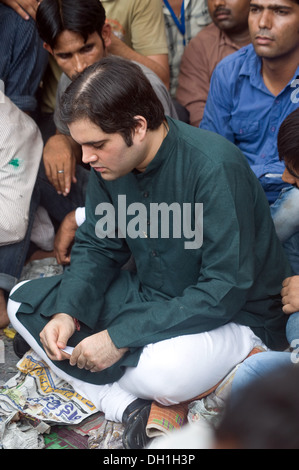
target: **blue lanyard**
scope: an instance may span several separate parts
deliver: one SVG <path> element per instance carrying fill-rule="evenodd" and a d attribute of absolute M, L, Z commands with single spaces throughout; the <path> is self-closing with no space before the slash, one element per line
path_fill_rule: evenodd
<path fill-rule="evenodd" d="M 185 38 L 185 15 L 184 0 L 183 1 L 181 8 L 181 21 L 179 21 L 172 8 L 168 1 L 169 0 L 164 0 L 164 2 L 170 13 L 176 25 L 183 37 L 183 42 L 184 46 L 186 45 Z"/>

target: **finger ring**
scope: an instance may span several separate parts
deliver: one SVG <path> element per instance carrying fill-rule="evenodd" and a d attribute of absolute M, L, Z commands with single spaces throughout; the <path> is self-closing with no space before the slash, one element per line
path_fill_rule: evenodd
<path fill-rule="evenodd" d="M 57 173 L 64 173 L 64 170 L 58 170 Z"/>

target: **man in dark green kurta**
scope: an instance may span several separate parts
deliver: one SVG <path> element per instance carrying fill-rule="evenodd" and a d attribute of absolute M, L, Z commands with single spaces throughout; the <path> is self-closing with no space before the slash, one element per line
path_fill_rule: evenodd
<path fill-rule="evenodd" d="M 11 298 L 21 304 L 16 315 L 11 313 L 11 319 L 17 330 L 20 324 L 27 330 L 34 346 L 45 351 L 49 359 L 64 372 L 87 383 L 99 385 L 125 383 L 128 373 L 139 369 L 149 345 L 165 345 L 165 355 L 147 376 L 148 382 L 154 382 L 156 374 L 168 383 L 171 370 L 173 386 L 180 398 L 163 397 L 160 401 L 167 404 L 190 399 L 215 384 L 249 353 L 254 344 L 264 344 L 272 349 L 281 349 L 287 346 L 285 335 L 286 320 L 281 308 L 280 292 L 282 280 L 290 274 L 290 269 L 275 232 L 264 192 L 241 152 L 232 144 L 220 136 L 165 117 L 159 103 L 142 73 L 136 66 L 118 58 L 107 58 L 88 69 L 69 87 L 62 104 L 62 118 L 67 122 L 72 136 L 82 147 L 83 161 L 92 167 L 86 202 L 86 220 L 77 232 L 70 265 L 61 276 L 28 282 L 15 290 Z M 174 341 L 182 366 L 171 365 L 172 357 L 166 340 Z M 121 271 L 121 267 L 132 254 L 136 263 L 136 273 Z M 132 396 L 157 400 L 155 392 L 137 393 L 133 383 L 129 391 Z M 76 346 L 70 359 L 61 350 L 66 344 Z M 193 368 L 185 380 L 179 379 L 191 363 Z M 204 337 L 212 347 L 204 350 L 200 339 Z M 80 321 L 80 331 L 75 331 L 73 317 Z M 195 337 L 196 350 L 186 350 Z M 222 341 L 225 346 L 216 355 L 217 347 Z M 209 370 L 201 368 L 210 357 Z"/>

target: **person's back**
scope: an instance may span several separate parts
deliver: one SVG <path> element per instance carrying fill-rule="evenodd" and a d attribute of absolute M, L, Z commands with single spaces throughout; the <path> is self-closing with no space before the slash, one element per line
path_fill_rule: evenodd
<path fill-rule="evenodd" d="M 256 378 L 239 390 L 233 400 L 228 400 L 224 414 L 215 429 L 214 442 L 214 449 L 299 449 L 299 429 L 298 420 L 299 406 L 298 393 L 299 379 L 298 368 L 293 364 L 280 366 Z M 255 359 L 262 359 L 267 353 L 257 354 Z"/>
<path fill-rule="evenodd" d="M 37 91 L 47 63 L 48 56 L 42 45 L 42 42 L 38 35 L 34 20 L 31 18 L 26 21 L 11 8 L 0 2 L 0 41 L 2 48 L 0 58 L 0 78 L 4 83 L 5 93 L 13 102 L 17 106 L 23 111 L 29 113 L 33 113 L 37 111 Z"/>

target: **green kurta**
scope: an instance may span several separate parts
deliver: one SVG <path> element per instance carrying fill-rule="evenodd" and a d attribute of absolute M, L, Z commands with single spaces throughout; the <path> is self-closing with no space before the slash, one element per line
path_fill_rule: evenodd
<path fill-rule="evenodd" d="M 68 361 L 55 363 L 67 372 L 89 382 L 101 384 L 118 380 L 127 365 L 136 365 L 143 345 L 177 336 L 208 331 L 232 321 L 249 326 L 272 349 L 286 348 L 285 327 L 287 317 L 282 313 L 280 294 L 282 280 L 292 273 L 275 232 L 267 201 L 261 186 L 239 149 L 219 135 L 195 128 L 169 118 L 169 131 L 154 159 L 143 173 L 131 173 L 114 181 L 105 181 L 92 170 L 87 194 L 85 223 L 78 229 L 69 267 L 62 276 L 32 281 L 16 291 L 12 298 L 23 303 L 17 316 L 39 342 L 38 333 L 50 316 L 59 312 L 67 313 L 80 320 L 82 327 L 71 339 L 69 344 L 75 344 L 85 336 L 107 328 L 112 340 L 117 347 L 129 347 L 129 352 L 117 364 L 102 372 L 94 373 L 69 366 Z M 173 203 L 192 205 L 192 220 L 195 220 L 195 203 L 203 203 L 203 243 L 200 247 L 187 249 L 183 231 L 169 221 L 169 236 L 150 236 L 155 220 L 150 218 L 153 205 L 164 202 L 169 209 Z M 102 224 L 104 215 L 96 215 L 104 202 L 108 203 L 106 207 L 115 207 L 116 223 L 121 219 L 122 236 L 108 237 L 98 238 L 95 228 Z M 134 256 L 137 268 L 137 274 L 119 270 L 129 258 L 131 252 Z M 124 199 L 130 208 L 131 216 L 121 209 Z M 132 238 L 133 231 L 140 231 L 141 237 Z M 143 212 L 138 205 L 135 213 L 133 203 L 142 203 Z M 124 227 L 130 235 L 124 238 Z"/>

